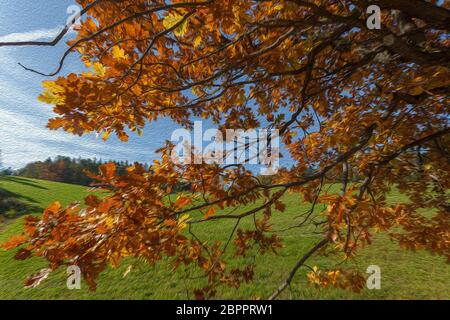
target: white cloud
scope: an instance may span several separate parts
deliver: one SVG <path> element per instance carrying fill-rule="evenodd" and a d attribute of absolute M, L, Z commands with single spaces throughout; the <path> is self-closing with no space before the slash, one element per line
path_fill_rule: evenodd
<path fill-rule="evenodd" d="M 146 159 L 151 157 L 148 151 L 133 148 L 131 144 L 115 144 L 107 143 L 92 135 L 81 137 L 75 136 L 62 131 L 51 131 L 46 128 L 47 120 L 54 115 L 51 110 L 51 106 L 43 104 L 37 101 L 37 97 L 40 91 L 39 77 L 35 79 L 33 75 L 25 72 L 19 68 L 4 68 L 0 73 L 0 149 L 2 153 L 2 161 L 4 166 L 10 166 L 14 168 L 19 168 L 32 161 L 43 160 L 48 157 L 54 157 L 59 154 L 73 157 L 113 159 L 121 160 Z M 14 65 L 18 62 L 14 58 L 14 51 L 6 50 L 0 50 L 0 65 Z"/>
<path fill-rule="evenodd" d="M 160 125 L 149 126 L 143 138 L 131 137 L 129 143 L 122 143 L 113 137 L 105 142 L 91 134 L 80 137 L 72 135 L 61 130 L 51 131 L 46 128 L 47 120 L 54 116 L 49 105 L 45 105 L 37 101 L 37 97 L 41 91 L 40 85 L 41 77 L 26 71 L 16 65 L 23 49 L 17 48 L 1 48 L 0 53 L 0 66 L 17 66 L 0 70 L 0 149 L 2 153 L 2 161 L 4 166 L 10 166 L 17 169 L 32 161 L 42 160 L 59 155 L 74 157 L 91 158 L 95 157 L 107 160 L 111 159 L 137 161 L 146 162 L 157 157 L 153 151 L 164 144 L 165 139 L 169 139 L 174 125 L 170 122 Z M 42 59 L 39 55 L 31 55 L 31 61 Z"/>
<path fill-rule="evenodd" d="M 0 36 L 0 42 L 16 42 L 35 41 L 48 39 L 55 38 L 61 31 L 64 27 L 57 27 L 50 29 L 42 29 L 25 32 L 19 33 L 11 33 L 6 35 Z"/>

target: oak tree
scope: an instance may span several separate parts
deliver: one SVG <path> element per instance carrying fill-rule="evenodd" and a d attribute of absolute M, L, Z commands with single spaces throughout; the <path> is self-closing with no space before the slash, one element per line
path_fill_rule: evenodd
<path fill-rule="evenodd" d="M 279 130 L 285 152 L 294 160 L 294 166 L 283 169 L 266 183 L 242 165 L 182 164 L 171 161 L 172 144 L 168 143 L 160 148 L 161 158 L 149 167 L 137 163 L 119 176 L 113 164 L 103 165 L 95 177 L 98 186 L 109 189 L 107 197 L 87 196 L 84 207 L 74 204 L 64 208 L 57 202 L 49 206 L 41 218 L 28 217 L 25 222 L 25 232 L 2 246 L 9 249 L 25 244 L 16 254 L 17 260 L 41 255 L 50 265 L 25 281 L 27 286 L 36 286 L 51 272 L 64 265 L 78 265 L 91 288 L 95 290 L 97 277 L 109 264 L 116 268 L 124 257 L 140 258 L 152 264 L 168 257 L 175 267 L 182 265 L 199 267 L 207 281 L 204 288 L 194 288 L 197 298 L 213 298 L 219 284 L 237 287 L 252 279 L 256 267 L 253 263 L 232 267 L 230 261 L 247 255 L 276 253 L 282 245 L 282 234 L 271 228 L 271 216 L 284 214 L 284 194 L 293 192 L 301 202 L 310 204 L 310 210 L 300 213 L 302 220 L 291 218 L 285 228 L 301 233 L 305 225 L 314 226 L 322 238 L 299 257 L 288 276 L 270 298 L 276 298 L 289 286 L 296 273 L 311 256 L 325 252 L 340 254 L 344 260 L 354 257 L 360 248 L 370 244 L 375 233 L 383 231 L 405 248 L 426 250 L 450 258 L 450 221 L 447 191 L 449 184 L 449 137 L 450 43 L 449 38 L 450 14 L 448 1 L 398 0 L 172 0 L 76 0 L 84 9 L 76 38 L 67 42 L 68 48 L 52 72 L 23 68 L 53 78 L 43 82 L 44 90 L 39 99 L 54 106 L 55 117 L 49 120 L 48 127 L 79 135 L 96 132 L 106 140 L 112 133 L 125 142 L 130 132 L 140 133 L 146 125 L 167 117 L 189 129 L 194 118 L 209 119 L 220 128 L 249 129 L 265 126 Z M 364 284 L 363 275 L 342 266 L 327 270 L 312 269 L 307 278 L 319 286 L 332 286 L 360 291 Z M 218 223 L 222 220 L 233 221 L 235 226 L 228 238 L 213 243 L 198 237 L 194 231 L 208 223 Z M 60 75 L 67 57 L 77 52 L 87 69 L 83 72 Z M 0 43 L 0 46 L 55 46 L 69 31 L 69 25 L 52 41 Z M 376 4 L 381 10 L 381 28 L 369 28 L 367 8 Z M 394 188 L 405 194 L 409 200 L 393 205 L 386 200 L 386 194 Z M 191 181 L 190 189 L 173 198 L 172 187 L 181 181 Z M 329 182 L 339 179 L 340 191 L 328 190 Z M 247 217 L 254 221 L 251 227 L 240 225 Z M 422 212 L 432 210 L 435 214 L 423 216 Z"/>

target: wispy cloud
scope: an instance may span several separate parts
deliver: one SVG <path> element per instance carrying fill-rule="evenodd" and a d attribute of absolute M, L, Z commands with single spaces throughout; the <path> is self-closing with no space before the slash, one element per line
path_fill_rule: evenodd
<path fill-rule="evenodd" d="M 0 72 L 0 149 L 2 153 L 2 165 L 8 167 L 19 168 L 32 161 L 42 160 L 59 155 L 63 155 L 72 157 L 112 159 L 119 160 L 147 161 L 154 158 L 154 148 L 150 147 L 151 143 L 140 138 L 140 143 L 136 139 L 132 142 L 126 144 L 117 142 L 113 138 L 107 143 L 91 134 L 81 137 L 75 136 L 62 131 L 51 131 L 46 128 L 47 120 L 54 116 L 51 106 L 43 104 L 36 100 L 41 90 L 40 83 L 41 78 L 26 72 L 19 68 L 3 68 Z M 17 62 L 17 50 L 0 50 L 0 65 L 7 66 L 14 66 Z M 153 141 L 157 135 L 154 131 L 151 136 Z"/>
<path fill-rule="evenodd" d="M 30 31 L 18 33 L 11 33 L 6 35 L 0 36 L 0 42 L 16 42 L 31 41 L 35 41 L 49 39 L 56 37 L 60 33 L 63 28 L 62 26 L 49 29 L 41 29 Z"/>
<path fill-rule="evenodd" d="M 58 58 L 63 48 L 58 51 L 30 48 L 18 48 L 12 47 L 0 49 L 0 66 L 4 67 L 0 72 L 0 149 L 2 153 L 2 165 L 8 167 L 19 168 L 32 161 L 42 160 L 59 155 L 63 155 L 73 157 L 110 159 L 146 162 L 159 157 L 154 151 L 163 145 L 166 139 L 170 139 L 171 132 L 179 127 L 170 120 L 161 120 L 156 124 L 148 125 L 143 136 L 131 135 L 128 143 L 123 143 L 112 137 L 106 142 L 92 134 L 85 135 L 81 137 L 75 136 L 62 131 L 51 131 L 46 128 L 47 120 L 54 116 L 51 106 L 42 104 L 36 100 L 41 90 L 40 83 L 43 78 L 35 74 L 28 72 L 17 66 L 17 62 L 21 61 L 31 65 L 36 64 L 45 65 L 44 61 L 49 62 Z M 42 29 L 20 33 L 11 33 L 0 37 L 0 41 L 33 41 L 53 38 L 61 31 L 62 27 L 51 29 Z M 77 67 L 74 59 L 74 64 L 68 67 L 75 72 Z"/>

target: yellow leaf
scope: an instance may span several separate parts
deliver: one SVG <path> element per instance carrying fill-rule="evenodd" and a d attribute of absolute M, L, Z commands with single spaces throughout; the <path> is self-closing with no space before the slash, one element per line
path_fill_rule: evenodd
<path fill-rule="evenodd" d="M 61 86 L 56 84 L 54 81 L 43 81 L 42 84 L 43 88 L 44 88 L 53 93 L 64 93 L 65 91 L 64 87 Z"/>
<path fill-rule="evenodd" d="M 178 222 L 180 226 L 181 225 L 185 225 L 185 222 L 188 220 L 189 216 L 188 214 L 185 214 L 181 216 Z"/>
<path fill-rule="evenodd" d="M 109 137 L 111 132 L 109 131 L 105 131 L 102 136 L 102 140 L 106 141 Z"/>
<path fill-rule="evenodd" d="M 123 49 L 118 46 L 115 46 L 112 50 L 113 57 L 116 59 L 126 59 L 128 57 Z"/>
<path fill-rule="evenodd" d="M 105 76 L 106 72 L 106 68 L 99 62 L 95 62 L 93 65 L 93 72 L 97 75 L 101 77 Z"/>
<path fill-rule="evenodd" d="M 63 98 L 60 97 L 55 95 L 51 92 L 47 90 L 45 90 L 38 98 L 39 101 L 48 104 L 56 105 L 59 104 L 61 102 L 63 102 Z"/>
<path fill-rule="evenodd" d="M 202 41 L 202 40 L 201 36 L 197 36 L 194 40 L 194 44 L 193 42 L 195 48 L 198 48 Z"/>
<path fill-rule="evenodd" d="M 172 13 L 170 14 L 164 18 L 163 22 L 164 28 L 169 29 L 173 27 L 179 23 L 183 18 L 183 16 L 178 14 L 179 13 Z M 184 21 L 173 30 L 174 34 L 178 36 L 181 36 L 185 34 L 187 30 L 187 19 Z"/>
<path fill-rule="evenodd" d="M 282 3 L 277 4 L 275 7 L 273 7 L 274 12 L 275 11 L 279 11 L 283 9 L 284 8 L 284 4 Z"/>
<path fill-rule="evenodd" d="M 64 87 L 57 85 L 55 82 L 51 81 L 44 81 L 43 80 L 42 85 L 45 90 L 42 93 L 38 98 L 39 101 L 44 103 L 49 104 L 55 105 L 64 103 L 64 96 L 60 95 L 61 94 L 65 92 L 65 91 Z"/>

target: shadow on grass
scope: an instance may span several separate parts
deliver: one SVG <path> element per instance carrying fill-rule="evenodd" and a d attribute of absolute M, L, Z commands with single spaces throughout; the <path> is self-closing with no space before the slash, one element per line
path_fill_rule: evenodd
<path fill-rule="evenodd" d="M 42 186 L 37 184 L 32 180 L 20 177 L 9 176 L 7 177 L 0 177 L 0 181 L 3 180 L 7 181 L 11 181 L 17 183 L 29 186 L 40 189 L 47 190 L 48 188 Z"/>
<path fill-rule="evenodd" d="M 23 215 L 27 215 L 33 213 L 38 212 L 44 209 L 34 204 L 36 201 L 31 198 L 17 194 L 18 193 L 11 192 L 4 189 L 0 188 L 0 217 L 9 219 L 18 217 Z"/>

